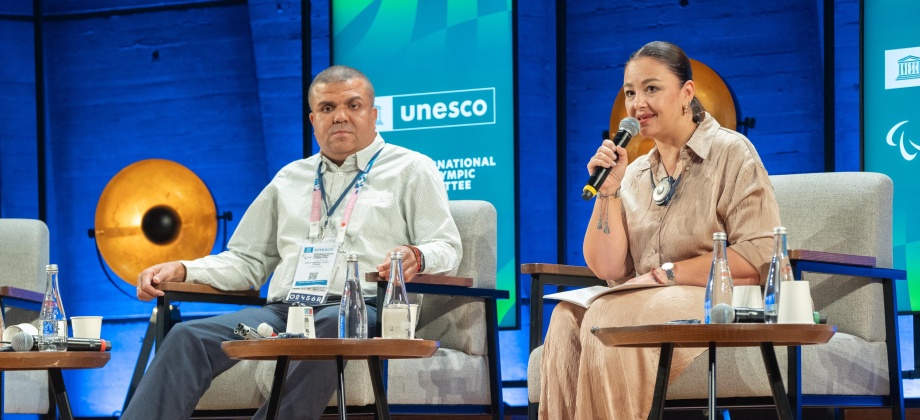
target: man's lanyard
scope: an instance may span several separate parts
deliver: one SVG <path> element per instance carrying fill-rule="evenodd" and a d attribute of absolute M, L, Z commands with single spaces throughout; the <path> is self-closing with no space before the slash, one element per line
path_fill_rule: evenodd
<path fill-rule="evenodd" d="M 376 159 L 382 151 L 383 147 L 380 148 L 368 162 L 364 170 L 359 170 L 359 172 L 335 202 L 328 210 L 326 214 L 326 224 L 349 191 L 354 187 L 353 192 L 346 206 L 337 236 L 336 243 L 343 243 L 346 229 L 359 194 Z M 322 181 L 322 160 L 317 169 L 317 174 L 314 183 L 310 224 L 310 238 L 315 238 L 320 235 L 320 231 L 321 203 L 325 203 L 325 195 L 324 184 Z"/>

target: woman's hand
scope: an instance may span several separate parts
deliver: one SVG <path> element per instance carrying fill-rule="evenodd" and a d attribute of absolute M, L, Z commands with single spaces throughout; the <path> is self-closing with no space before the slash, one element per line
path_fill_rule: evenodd
<path fill-rule="evenodd" d="M 625 282 L 624 284 L 661 284 L 654 276 L 651 271 L 649 272 L 631 279 Z"/>
<path fill-rule="evenodd" d="M 605 195 L 610 195 L 620 188 L 620 184 L 625 172 L 628 161 L 628 156 L 625 148 L 616 146 L 612 140 L 604 140 L 602 144 L 588 162 L 587 167 L 589 174 L 593 174 L 596 168 L 601 167 L 608 168 L 612 168 L 611 172 L 598 192 Z M 616 155 L 613 151 L 616 150 Z"/>

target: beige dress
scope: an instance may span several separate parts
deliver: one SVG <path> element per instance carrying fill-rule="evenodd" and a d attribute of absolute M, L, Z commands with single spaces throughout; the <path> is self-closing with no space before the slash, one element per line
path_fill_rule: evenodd
<path fill-rule="evenodd" d="M 630 249 L 625 263 L 631 275 L 646 273 L 666 262 L 677 262 L 712 252 L 712 232 L 727 232 L 729 247 L 760 270 L 763 282 L 772 253 L 772 228 L 781 224 L 773 190 L 762 162 L 750 142 L 739 133 L 723 128 L 708 114 L 681 152 L 682 177 L 669 206 L 657 206 L 651 198 L 650 170 L 657 181 L 667 175 L 658 163 L 660 157 L 655 149 L 630 164 L 623 179 L 621 201 Z M 598 299 L 588 309 L 562 302 L 554 310 L 546 337 L 541 369 L 540 419 L 645 419 L 650 409 L 660 349 L 607 348 L 591 334 L 591 328 L 662 323 L 674 319 L 703 318 L 704 288 L 695 286 L 675 286 L 614 293 Z M 704 350 L 700 349 L 674 349 L 670 379 L 676 378 Z"/>

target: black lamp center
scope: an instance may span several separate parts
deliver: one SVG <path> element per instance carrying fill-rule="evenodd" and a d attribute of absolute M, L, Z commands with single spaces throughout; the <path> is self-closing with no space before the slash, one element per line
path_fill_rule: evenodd
<path fill-rule="evenodd" d="M 169 207 L 160 205 L 151 208 L 144 214 L 141 227 L 146 238 L 155 244 L 164 245 L 169 243 L 176 239 L 179 233 L 181 226 L 181 220 L 176 211 Z"/>

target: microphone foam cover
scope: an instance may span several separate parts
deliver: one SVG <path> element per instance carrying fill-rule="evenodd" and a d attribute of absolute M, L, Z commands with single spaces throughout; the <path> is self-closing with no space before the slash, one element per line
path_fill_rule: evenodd
<path fill-rule="evenodd" d="M 269 325 L 266 323 L 261 323 L 257 328 L 257 333 L 262 336 L 265 337 L 271 337 L 274 333 L 273 328 Z"/>
<path fill-rule="evenodd" d="M 717 324 L 732 323 L 735 317 L 735 312 L 731 305 L 725 303 L 721 303 L 714 306 L 711 310 L 710 315 L 710 319 L 711 323 Z"/>
<path fill-rule="evenodd" d="M 32 335 L 25 332 L 19 332 L 14 334 L 11 340 L 11 346 L 14 351 L 31 351 L 33 347 L 34 343 L 34 339 Z"/>
<path fill-rule="evenodd" d="M 639 132 L 640 128 L 639 122 L 636 118 L 632 117 L 627 117 L 620 121 L 619 129 L 627 131 L 631 136 L 635 136 Z"/>

